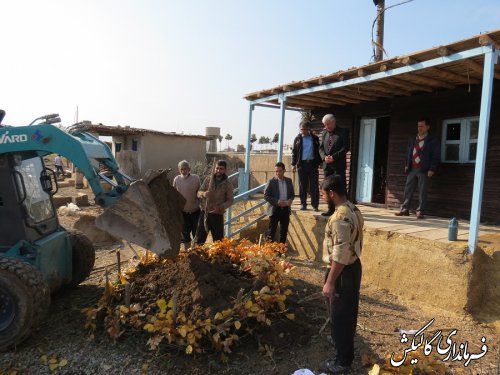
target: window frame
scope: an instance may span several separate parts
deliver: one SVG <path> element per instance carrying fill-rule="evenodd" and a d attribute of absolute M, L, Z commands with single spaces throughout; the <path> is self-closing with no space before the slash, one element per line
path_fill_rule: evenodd
<path fill-rule="evenodd" d="M 478 138 L 471 139 L 470 137 L 471 121 L 477 121 L 479 127 L 479 116 L 471 116 L 467 117 L 463 117 L 443 120 L 442 132 L 441 151 L 441 162 L 451 164 L 474 164 L 477 158 L 469 159 L 470 147 L 471 144 L 476 144 L 476 156 L 477 154 L 477 146 Z M 446 140 L 448 125 L 456 123 L 460 123 L 460 140 Z M 458 160 L 446 160 L 446 145 L 459 144 L 459 151 Z"/>

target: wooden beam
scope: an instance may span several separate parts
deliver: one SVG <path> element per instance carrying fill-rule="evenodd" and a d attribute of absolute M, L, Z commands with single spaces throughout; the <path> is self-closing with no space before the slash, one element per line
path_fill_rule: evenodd
<path fill-rule="evenodd" d="M 309 98 L 314 98 L 325 99 L 330 101 L 334 101 L 339 102 L 335 104 L 339 104 L 354 103 L 354 102 L 343 99 L 345 98 L 334 97 L 331 93 L 331 91 L 329 92 L 325 90 L 325 91 L 316 92 L 307 94 L 302 94 L 299 96 L 305 96 Z"/>
<path fill-rule="evenodd" d="M 334 105 L 357 104 L 360 101 L 355 101 L 343 98 L 333 98 L 325 95 L 317 96 L 316 93 L 312 93 L 308 94 L 303 94 L 297 97 L 301 98 L 305 98 L 306 100 L 317 101 L 321 103 L 329 104 Z"/>
<path fill-rule="evenodd" d="M 395 63 L 407 66 L 410 65 L 411 65 L 417 62 L 416 60 L 408 56 L 405 56 L 395 61 Z"/>
<path fill-rule="evenodd" d="M 464 62 L 474 71 L 480 74 L 482 78 L 484 71 L 484 69 L 482 65 L 476 62 L 471 59 L 464 60 Z M 494 75 L 495 79 L 500 79 L 500 73 L 495 72 Z"/>
<path fill-rule="evenodd" d="M 363 69 L 358 69 L 357 72 L 358 77 L 364 77 L 366 75 L 366 71 Z"/>
<path fill-rule="evenodd" d="M 353 94 L 362 93 L 362 95 L 368 95 L 375 98 L 375 99 L 384 98 L 391 98 L 395 95 L 394 94 L 386 92 L 380 92 L 382 91 L 375 89 L 377 88 L 371 88 L 366 84 L 364 84 L 364 85 L 352 87 L 345 87 L 344 89 L 349 92 Z"/>
<path fill-rule="evenodd" d="M 480 35 L 478 40 L 479 44 L 483 46 L 488 45 L 492 45 L 496 50 L 500 50 L 500 43 L 492 39 L 489 35 L 485 34 L 481 35 Z"/>
<path fill-rule="evenodd" d="M 410 96 L 411 92 L 406 90 L 398 89 L 394 89 L 394 87 L 388 86 L 387 82 L 386 84 L 383 80 L 379 82 L 371 82 L 367 84 L 361 86 L 361 90 L 365 89 L 366 90 L 377 90 L 390 95 L 390 97 L 397 96 L 395 95 L 402 96 Z"/>
<path fill-rule="evenodd" d="M 399 88 L 410 91 L 417 91 L 430 92 L 434 91 L 433 88 L 428 86 L 416 84 L 412 82 L 409 82 L 401 78 L 391 77 L 385 81 L 388 85 L 393 85 Z"/>
<path fill-rule="evenodd" d="M 425 71 L 431 73 L 434 75 L 438 76 L 440 78 L 445 80 L 458 81 L 459 83 L 466 84 L 470 83 L 471 84 L 478 84 L 482 81 L 478 79 L 473 77 L 468 77 L 461 74 L 458 74 L 447 71 L 443 69 L 437 68 L 429 68 Z"/>
<path fill-rule="evenodd" d="M 439 46 L 436 50 L 437 55 L 442 57 L 447 56 L 451 54 L 451 52 L 448 48 L 443 46 Z"/>
<path fill-rule="evenodd" d="M 390 68 L 388 65 L 388 64 L 381 64 L 379 68 L 380 72 L 384 72 L 391 69 Z"/>
<path fill-rule="evenodd" d="M 418 74 L 414 73 L 412 74 L 408 74 L 404 77 L 409 81 L 416 81 L 417 83 L 421 83 L 432 86 L 448 88 L 449 89 L 456 87 L 454 86 L 456 85 L 450 84 L 441 80 L 425 76 Z"/>
<path fill-rule="evenodd" d="M 337 89 L 333 94 L 341 95 L 345 97 L 357 100 L 364 101 L 373 101 L 377 100 L 377 97 L 360 93 L 359 86 L 355 86 L 352 91 L 345 90 L 348 88 Z"/>
<path fill-rule="evenodd" d="M 312 101 L 307 99 L 296 97 L 288 97 L 287 99 L 287 103 L 304 108 L 312 109 L 317 108 L 327 108 L 331 107 L 331 105 L 324 103 L 320 103 L 316 101 Z"/>

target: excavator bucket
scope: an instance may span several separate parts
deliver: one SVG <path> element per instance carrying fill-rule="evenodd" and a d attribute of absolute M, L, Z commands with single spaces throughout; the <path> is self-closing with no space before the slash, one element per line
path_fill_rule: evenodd
<path fill-rule="evenodd" d="M 131 242 L 149 250 L 163 257 L 174 258 L 178 255 L 180 247 L 183 218 L 182 211 L 185 201 L 182 195 L 172 187 L 165 170 L 159 171 L 148 171 L 142 179 L 132 182 L 119 200 L 105 210 L 96 220 L 96 226 L 116 237 Z"/>

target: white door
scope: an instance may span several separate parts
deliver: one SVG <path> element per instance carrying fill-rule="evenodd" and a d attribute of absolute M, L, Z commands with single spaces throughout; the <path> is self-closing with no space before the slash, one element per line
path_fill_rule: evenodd
<path fill-rule="evenodd" d="M 357 187 L 356 198 L 358 202 L 371 203 L 372 198 L 373 182 L 374 151 L 375 147 L 376 131 L 376 119 L 362 119 L 360 127 L 360 137 L 358 166 Z"/>

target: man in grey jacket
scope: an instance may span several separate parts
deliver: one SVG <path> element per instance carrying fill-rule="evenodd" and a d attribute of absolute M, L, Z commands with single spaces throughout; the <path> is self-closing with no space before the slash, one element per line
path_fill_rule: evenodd
<path fill-rule="evenodd" d="M 274 239 L 278 223 L 280 224 L 280 229 L 279 242 L 285 244 L 287 236 L 291 210 L 291 204 L 294 198 L 294 190 L 292 180 L 289 178 L 284 176 L 285 170 L 285 165 L 281 162 L 275 163 L 275 170 L 276 176 L 269 180 L 265 189 L 264 198 L 268 203 L 268 214 L 270 217 L 270 222 L 268 232 L 268 239 L 274 242 Z"/>

